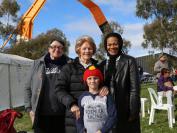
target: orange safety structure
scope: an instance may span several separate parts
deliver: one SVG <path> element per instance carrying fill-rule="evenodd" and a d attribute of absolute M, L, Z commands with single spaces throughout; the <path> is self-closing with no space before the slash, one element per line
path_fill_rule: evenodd
<path fill-rule="evenodd" d="M 105 34 L 111 32 L 112 30 L 107 20 L 106 19 L 106 18 L 102 12 L 98 5 L 96 5 L 93 1 L 89 0 L 79 0 L 79 2 L 81 2 L 84 6 L 88 8 L 94 17 L 94 18 L 103 34 Z"/>
<path fill-rule="evenodd" d="M 28 10 L 22 17 L 21 20 L 18 25 L 15 31 L 14 32 L 16 31 L 21 37 L 23 39 L 28 40 L 32 38 L 33 23 L 35 18 L 39 12 L 41 8 L 42 8 L 46 1 L 47 0 L 35 0 L 34 2 Z M 5 46 L 11 38 L 13 36 L 13 32 L 12 34 L 10 34 L 8 38 L 1 47 L 2 48 L 6 47 Z"/>

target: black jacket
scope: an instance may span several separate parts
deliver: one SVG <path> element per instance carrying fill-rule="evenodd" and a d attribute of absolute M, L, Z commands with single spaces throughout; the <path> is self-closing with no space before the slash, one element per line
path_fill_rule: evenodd
<path fill-rule="evenodd" d="M 83 83 L 83 74 L 85 70 L 85 69 L 79 62 L 79 58 L 77 57 L 73 62 L 68 64 L 63 67 L 58 79 L 55 89 L 57 96 L 59 101 L 64 104 L 67 108 L 65 124 L 66 124 L 66 133 L 74 133 L 78 132 L 76 130 L 75 119 L 70 111 L 70 108 L 74 103 L 77 104 L 77 101 L 80 95 L 85 91 L 85 87 Z M 97 61 L 91 59 L 92 64 L 96 65 Z"/>
<path fill-rule="evenodd" d="M 123 133 L 139 133 L 140 131 L 139 117 L 140 107 L 140 86 L 139 82 L 138 71 L 136 61 L 133 57 L 127 55 L 121 54 L 119 60 L 116 60 L 115 66 L 116 65 L 114 74 L 112 76 L 112 80 L 106 81 L 104 82 L 108 83 L 109 82 L 109 87 L 112 94 L 114 98 L 117 109 L 117 115 L 118 119 L 116 127 L 116 132 Z M 108 75 L 105 75 L 108 64 L 106 59 L 105 61 L 104 61 L 100 64 L 100 68 L 101 68 L 104 74 L 104 78 Z M 130 122 L 127 120 L 130 118 L 137 118 L 132 121 Z"/>

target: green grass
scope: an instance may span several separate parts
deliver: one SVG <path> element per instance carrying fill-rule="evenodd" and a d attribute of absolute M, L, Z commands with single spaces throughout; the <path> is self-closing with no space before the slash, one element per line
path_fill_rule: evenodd
<path fill-rule="evenodd" d="M 25 112 L 23 106 L 22 108 L 18 108 L 17 111 L 21 112 L 23 115 L 23 117 L 21 118 L 16 118 L 14 126 L 17 131 L 32 131 L 32 126 L 30 118 L 28 114 L 28 113 Z"/>
<path fill-rule="evenodd" d="M 146 117 L 142 118 L 141 119 L 141 129 L 142 133 L 177 133 L 177 122 L 173 125 L 174 127 L 172 129 L 168 126 L 167 111 L 156 111 L 155 114 L 155 123 L 151 125 L 148 125 L 149 119 L 149 114 L 147 112 L 148 102 L 146 105 Z M 23 117 L 20 119 L 17 118 L 15 122 L 15 127 L 17 130 L 18 131 L 23 131 L 21 130 L 28 131 L 32 131 L 31 128 L 32 128 L 30 119 L 27 113 L 24 112 L 23 109 L 19 109 L 21 110 L 19 111 L 23 113 Z M 151 87 L 155 89 L 156 91 L 156 85 L 154 84 L 142 84 L 141 87 L 141 97 L 145 97 L 149 99 L 149 110 L 150 108 L 150 99 L 149 94 L 147 88 Z M 175 112 L 176 119 L 177 121 L 177 109 Z M 177 106 L 177 98 L 175 98 L 175 102 Z"/>
<path fill-rule="evenodd" d="M 168 120 L 167 111 L 163 110 L 165 111 L 159 111 L 161 110 L 157 111 L 156 109 L 154 120 L 154 124 L 150 125 L 148 124 L 149 120 L 149 114 L 147 113 L 148 103 L 147 103 L 145 108 L 146 110 L 146 117 L 142 118 L 141 119 L 141 129 L 142 133 L 177 133 L 177 122 L 174 124 L 172 129 L 170 128 L 169 128 L 168 124 Z M 145 97 L 149 99 L 149 110 L 150 108 L 150 99 L 149 94 L 147 88 L 151 87 L 152 88 L 156 90 L 157 86 L 153 84 L 144 84 L 142 85 L 141 86 L 141 97 Z M 175 110 L 175 111 L 176 121 L 177 119 L 177 110 Z M 175 102 L 177 106 L 177 98 L 175 98 Z M 163 102 L 166 102 L 166 98 L 165 99 L 164 97 Z"/>

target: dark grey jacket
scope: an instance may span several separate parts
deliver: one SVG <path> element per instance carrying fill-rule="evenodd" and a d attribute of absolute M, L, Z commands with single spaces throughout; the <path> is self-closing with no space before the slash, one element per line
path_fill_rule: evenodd
<path fill-rule="evenodd" d="M 44 59 L 46 55 L 44 56 L 39 59 L 34 61 L 32 67 L 31 66 L 31 71 L 29 75 L 28 79 L 25 86 L 24 101 L 25 99 L 25 107 L 28 111 L 32 110 L 35 114 L 35 116 L 39 115 L 38 114 L 38 111 L 40 103 L 40 99 L 42 95 L 41 95 L 43 91 L 42 90 L 44 82 L 45 72 L 45 63 Z M 66 59 L 68 62 L 72 60 L 66 56 Z M 55 84 L 54 82 L 53 84 Z M 36 120 L 36 116 L 35 118 Z"/>
<path fill-rule="evenodd" d="M 25 85 L 25 94 L 24 92 L 25 96 L 25 108 L 29 110 L 30 109 L 34 112 L 36 112 L 36 109 L 38 104 L 39 98 L 43 84 L 44 76 L 45 72 L 45 68 L 44 55 L 43 57 L 39 59 L 34 61 L 32 66 L 31 69 L 28 79 Z"/>
<path fill-rule="evenodd" d="M 132 57 L 127 55 L 121 54 L 119 60 L 116 60 L 116 71 L 113 76 L 112 80 L 110 79 L 109 78 L 110 86 L 107 87 L 112 89 L 109 91 L 111 92 L 114 98 L 117 109 L 117 121 L 118 119 L 116 132 L 125 133 L 139 133 L 140 131 L 139 117 L 140 105 L 140 87 L 138 75 L 138 71 L 136 62 L 135 58 Z M 105 77 L 106 77 L 105 72 L 107 69 L 108 62 L 105 59 L 100 65 Z M 134 121 L 130 122 L 127 120 L 131 117 L 135 117 L 136 118 Z"/>

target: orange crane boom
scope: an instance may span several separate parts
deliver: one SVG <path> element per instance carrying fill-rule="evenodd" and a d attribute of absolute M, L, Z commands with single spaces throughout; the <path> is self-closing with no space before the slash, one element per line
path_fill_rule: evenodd
<path fill-rule="evenodd" d="M 112 30 L 107 20 L 106 19 L 106 18 L 101 10 L 98 5 L 96 5 L 93 1 L 89 0 L 79 0 L 79 2 L 83 4 L 83 5 L 89 9 L 93 16 L 95 20 L 103 34 L 105 34 L 111 32 Z"/>
<path fill-rule="evenodd" d="M 21 20 L 18 25 L 14 32 L 11 34 L 10 34 L 8 38 L 1 47 L 2 50 L 11 38 L 13 35 L 15 31 L 20 35 L 22 39 L 28 40 L 32 38 L 33 23 L 35 18 L 39 12 L 41 8 L 42 8 L 46 1 L 47 0 L 35 0 L 34 2 L 28 10 L 22 17 Z"/>
<path fill-rule="evenodd" d="M 31 39 L 32 37 L 33 23 L 35 18 L 39 12 L 41 8 L 42 8 L 46 1 L 47 0 L 35 0 L 35 1 L 28 10 L 22 17 L 21 21 L 18 26 L 18 30 L 19 28 L 21 33 L 19 34 L 26 39 Z"/>
<path fill-rule="evenodd" d="M 8 42 L 11 38 L 12 37 L 14 32 L 16 31 L 21 37 L 20 38 L 27 40 L 31 39 L 32 37 L 33 23 L 35 18 L 39 12 L 41 8 L 42 8 L 46 1 L 47 0 L 35 0 L 34 2 L 28 10 L 22 17 L 21 20 L 18 25 L 16 29 L 8 38 L 1 47 L 3 49 Z M 101 10 L 98 5 L 97 5 L 93 2 L 90 0 L 77 0 L 83 5 L 88 8 L 94 17 L 94 18 L 103 34 L 105 34 L 111 32 L 112 30 L 106 18 Z"/>

